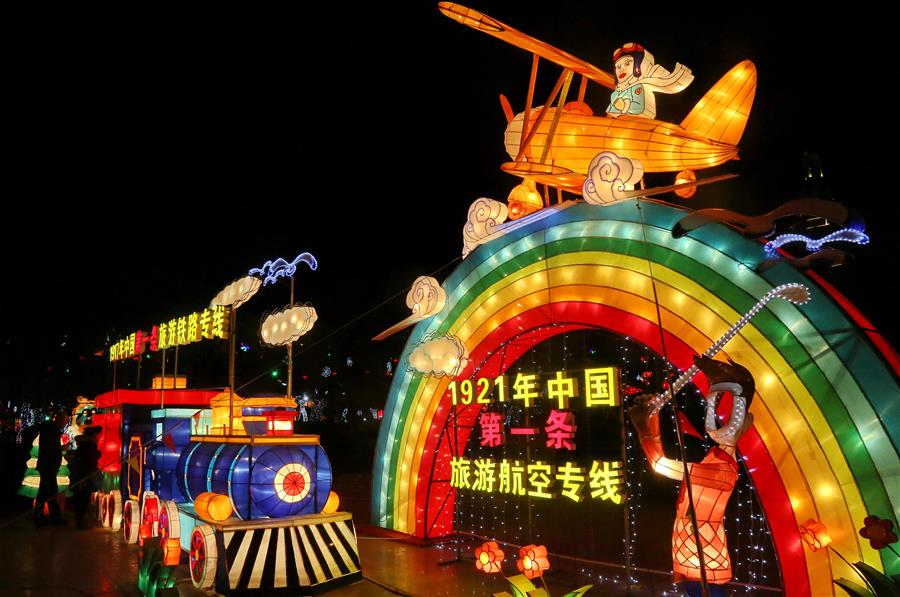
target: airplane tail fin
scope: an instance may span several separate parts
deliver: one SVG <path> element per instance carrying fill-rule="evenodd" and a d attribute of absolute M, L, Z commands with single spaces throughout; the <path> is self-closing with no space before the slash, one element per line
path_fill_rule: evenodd
<path fill-rule="evenodd" d="M 756 88 L 757 76 L 755 65 L 748 59 L 738 64 L 729 71 L 705 94 L 682 122 L 681 126 L 691 132 L 699 133 L 709 139 L 732 145 L 737 145 L 743 133 L 751 110 Z"/>

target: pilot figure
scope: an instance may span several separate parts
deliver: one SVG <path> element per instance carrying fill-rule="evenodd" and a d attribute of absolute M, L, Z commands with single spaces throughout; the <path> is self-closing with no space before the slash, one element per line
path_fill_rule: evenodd
<path fill-rule="evenodd" d="M 639 44 L 630 42 L 625 44 L 614 53 L 616 87 L 611 94 L 610 103 L 606 110 L 609 117 L 628 115 L 652 119 L 656 116 L 655 92 L 670 94 L 680 92 L 688 86 L 693 79 L 691 70 L 677 62 L 673 73 L 654 63 L 653 55 Z"/>

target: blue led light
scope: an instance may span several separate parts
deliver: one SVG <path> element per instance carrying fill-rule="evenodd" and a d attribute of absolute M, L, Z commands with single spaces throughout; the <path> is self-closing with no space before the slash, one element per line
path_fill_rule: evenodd
<path fill-rule="evenodd" d="M 278 277 L 293 277 L 299 263 L 306 263 L 312 271 L 317 269 L 317 262 L 314 256 L 308 252 L 304 252 L 297 256 L 292 262 L 287 262 L 284 258 L 279 258 L 273 261 L 268 261 L 260 268 L 253 268 L 248 273 L 252 276 L 265 276 L 263 285 L 276 282 Z"/>
<path fill-rule="evenodd" d="M 768 242 L 765 247 L 767 253 L 774 255 L 781 246 L 793 242 L 804 242 L 808 251 L 813 252 L 818 250 L 824 245 L 830 242 L 850 242 L 861 245 L 868 244 L 869 238 L 865 233 L 859 230 L 851 228 L 844 228 L 819 239 L 812 239 L 803 235 L 795 234 L 783 234 Z"/>

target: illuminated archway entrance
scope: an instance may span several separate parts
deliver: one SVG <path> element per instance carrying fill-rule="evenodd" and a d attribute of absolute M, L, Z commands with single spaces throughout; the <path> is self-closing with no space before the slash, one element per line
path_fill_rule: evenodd
<path fill-rule="evenodd" d="M 738 445 L 747 462 L 773 536 L 788 594 L 832 594 L 831 578 L 853 575 L 840 560 L 825 550 L 812 553 L 802 547 L 797 527 L 811 517 L 825 522 L 838 552 L 896 574 L 899 562 L 890 552 L 874 550 L 855 533 L 868 512 L 892 519 L 900 501 L 900 405 L 892 398 L 900 394 L 892 353 L 885 356 L 854 320 L 855 313 L 830 296 L 828 287 L 781 264 L 758 275 L 753 268 L 766 258 L 762 246 L 720 226 L 708 226 L 677 240 L 669 232 L 683 211 L 642 202 L 644 226 L 634 201 L 604 207 L 576 204 L 536 214 L 530 221 L 475 250 L 443 284 L 448 300 L 441 313 L 415 327 L 400 362 L 405 364 L 413 347 L 426 336 L 453 334 L 464 342 L 471 356 L 470 366 L 458 377 L 467 378 L 479 363 L 485 377 L 504 368 L 496 347 L 527 330 L 535 330 L 534 344 L 541 339 L 539 330 L 598 326 L 635 339 L 661 353 L 649 261 L 652 265 L 669 360 L 684 369 L 693 354 L 700 353 L 761 296 L 778 284 L 800 281 L 810 287 L 813 302 L 803 307 L 772 303 L 722 351 L 749 369 L 757 381 L 758 396 L 752 407 L 756 424 Z M 449 477 L 450 450 L 439 445 L 451 409 L 445 397 L 449 380 L 418 376 L 401 368 L 392 385 L 378 442 L 373 479 L 373 519 L 378 525 L 422 537 L 449 533 L 453 502 L 436 489 L 436 481 Z"/>

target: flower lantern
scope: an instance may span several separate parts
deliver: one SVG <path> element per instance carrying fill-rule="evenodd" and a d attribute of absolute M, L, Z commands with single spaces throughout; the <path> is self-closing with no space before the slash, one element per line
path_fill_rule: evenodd
<path fill-rule="evenodd" d="M 480 547 L 475 549 L 475 559 L 476 569 L 480 570 L 488 574 L 500 573 L 501 567 L 504 557 L 504 552 L 501 550 L 496 542 L 490 542 L 486 542 Z"/>
<path fill-rule="evenodd" d="M 528 579 L 532 579 L 543 576 L 543 571 L 549 570 L 550 566 L 547 556 L 547 549 L 544 545 L 538 546 L 533 544 L 521 548 L 519 554 L 520 558 L 517 564 L 518 570 L 524 574 Z"/>
<path fill-rule="evenodd" d="M 825 525 L 821 522 L 814 519 L 810 519 L 800 526 L 800 532 L 801 538 L 813 552 L 815 552 L 828 546 L 831 542 L 831 538 L 828 534 Z"/>
<path fill-rule="evenodd" d="M 878 550 L 898 541 L 898 535 L 892 531 L 893 525 L 893 521 L 881 519 L 871 514 L 864 519 L 864 528 L 859 530 L 859 534 L 864 538 L 868 539 L 872 548 Z"/>

